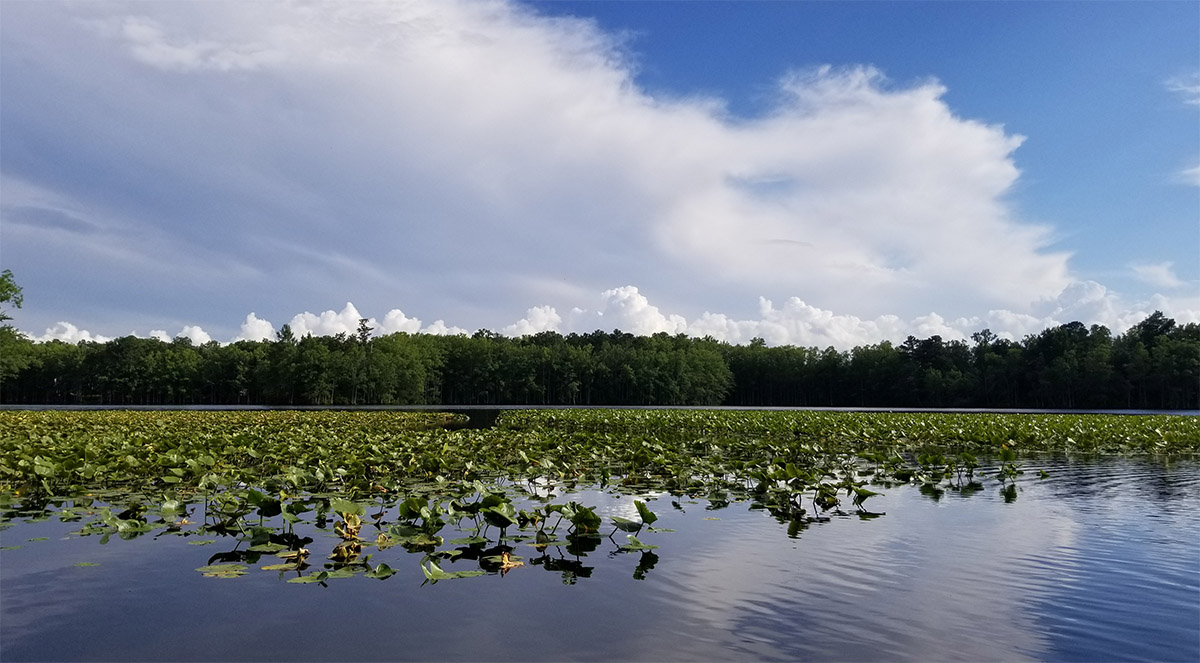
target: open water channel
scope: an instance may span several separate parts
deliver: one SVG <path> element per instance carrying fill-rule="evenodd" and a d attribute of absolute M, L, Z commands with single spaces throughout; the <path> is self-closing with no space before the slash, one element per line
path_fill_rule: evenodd
<path fill-rule="evenodd" d="M 1141 460 L 1027 458 L 1017 499 L 1006 502 L 994 480 L 968 498 L 949 490 L 936 499 L 909 485 L 888 488 L 865 504 L 882 517 L 836 516 L 796 532 L 743 501 L 716 510 L 704 500 L 642 495 L 668 532 L 641 532 L 638 539 L 659 548 L 646 552 L 621 552 L 622 532 L 581 556 L 554 545 L 541 554 L 527 542 L 512 545 L 526 565 L 498 573 L 426 584 L 418 555 L 398 547 L 374 552 L 398 572 L 383 581 L 360 576 L 313 584 L 287 584 L 290 575 L 258 568 L 280 560 L 266 554 L 240 578 L 209 578 L 196 571 L 216 554 L 239 547 L 233 537 L 149 535 L 99 544 L 98 536 L 77 536 L 81 522 L 11 520 L 0 536 L 0 659 L 7 661 L 642 660 L 1113 660 L 1200 661 L 1200 463 Z M 607 516 L 637 517 L 632 497 L 598 490 L 567 495 Z M 309 527 L 316 566 L 333 545 L 332 532 Z M 446 572 L 480 568 L 478 561 L 443 561 Z"/>

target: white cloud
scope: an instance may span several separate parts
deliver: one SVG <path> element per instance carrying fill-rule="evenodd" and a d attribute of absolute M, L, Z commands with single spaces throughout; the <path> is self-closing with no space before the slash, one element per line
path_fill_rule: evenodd
<path fill-rule="evenodd" d="M 347 302 L 344 308 L 339 312 L 328 310 L 318 315 L 308 312 L 301 313 L 294 316 L 289 324 L 292 332 L 296 338 L 302 338 L 310 334 L 314 336 L 331 336 L 341 333 L 351 336 L 357 333 L 359 322 L 363 317 L 351 302 Z M 369 320 L 368 324 L 374 326 Z"/>
<path fill-rule="evenodd" d="M 461 335 L 468 334 L 467 330 L 463 328 L 455 326 L 449 326 L 441 319 L 435 321 L 431 324 L 421 329 L 421 333 L 436 335 Z"/>
<path fill-rule="evenodd" d="M 100 33 L 125 41 L 131 54 L 138 60 L 150 66 L 169 71 L 188 71 L 211 70 L 221 71 L 254 70 L 266 65 L 278 64 L 283 57 L 282 53 L 264 44 L 246 43 L 242 44 L 192 39 L 177 35 L 169 35 L 163 25 L 154 19 L 144 16 L 127 16 L 122 20 L 94 21 L 89 24 Z"/>
<path fill-rule="evenodd" d="M 638 335 L 650 335 L 661 332 L 672 334 L 684 333 L 687 328 L 687 321 L 680 315 L 663 315 L 656 306 L 651 305 L 646 297 L 634 286 L 624 286 L 604 291 L 601 295 L 602 305 L 599 313 L 604 323 L 622 331 Z"/>
<path fill-rule="evenodd" d="M 545 331 L 559 331 L 563 319 L 552 306 L 540 306 L 528 309 L 526 317 L 513 324 L 501 329 L 501 333 L 507 336 L 516 337 L 535 334 Z"/>
<path fill-rule="evenodd" d="M 58 322 L 55 326 L 46 329 L 44 335 L 31 337 L 36 341 L 43 342 L 58 340 L 73 344 L 86 341 L 104 343 L 112 339 L 108 337 L 91 333 L 87 330 L 83 330 L 68 322 Z"/>
<path fill-rule="evenodd" d="M 760 315 L 755 336 L 759 336 L 772 345 L 792 345 L 822 347 L 833 346 L 845 349 L 853 346 L 879 342 L 898 334 L 900 330 L 899 319 L 894 316 L 883 316 L 874 320 L 865 320 L 853 315 L 840 315 L 810 305 L 796 297 L 790 297 L 781 308 L 776 308 L 772 301 L 760 297 Z"/>
<path fill-rule="evenodd" d="M 1037 315 L 996 308 L 983 316 L 948 319 L 935 312 L 906 319 L 890 314 L 868 319 L 815 307 L 796 297 L 789 298 L 779 308 L 766 298 L 761 298 L 758 319 L 739 319 L 720 313 L 707 312 L 690 322 L 680 315 L 664 313 L 631 285 L 601 293 L 601 301 L 606 321 L 615 309 L 624 313 L 622 330 L 643 334 L 665 331 L 699 337 L 708 336 L 735 344 L 743 344 L 758 336 L 771 345 L 791 345 L 822 348 L 830 346 L 843 350 L 884 341 L 899 343 L 910 335 L 921 338 L 939 335 L 945 340 L 968 341 L 973 333 L 988 328 L 1002 338 L 1018 340 L 1048 328 L 1074 321 L 1107 326 L 1114 334 L 1119 334 L 1158 309 L 1182 323 L 1200 321 L 1200 297 L 1169 297 L 1156 295 L 1146 302 L 1130 302 L 1096 282 L 1073 282 L 1056 296 L 1032 304 Z M 576 315 L 568 331 L 588 331 L 592 316 Z"/>
<path fill-rule="evenodd" d="M 1200 165 L 1185 169 L 1179 173 L 1180 180 L 1184 183 L 1194 186 L 1200 187 Z"/>
<path fill-rule="evenodd" d="M 586 333 L 598 329 L 649 335 L 662 332 L 714 339 L 744 345 L 754 338 L 763 338 L 768 344 L 823 348 L 831 346 L 841 350 L 888 341 L 898 345 L 911 335 L 922 339 L 937 335 L 946 340 L 968 341 L 974 332 L 987 328 L 1002 338 L 1016 340 L 1073 321 L 1106 326 L 1116 336 L 1159 309 L 1180 323 L 1200 322 L 1200 295 L 1169 296 L 1157 294 L 1144 301 L 1130 300 L 1093 281 L 1072 283 L 1055 296 L 1042 299 L 1030 305 L 1033 314 L 995 308 L 982 316 L 947 318 L 935 311 L 906 319 L 893 314 L 865 318 L 816 307 L 796 297 L 787 298 L 781 307 L 760 296 L 757 317 L 740 319 L 724 313 L 706 312 L 690 321 L 682 315 L 663 311 L 632 285 L 604 290 L 583 306 L 572 307 L 564 318 L 552 305 L 529 307 L 524 318 L 500 330 L 503 335 L 514 337 L 546 331 Z M 291 326 L 296 336 L 354 334 L 362 314 L 348 301 L 341 311 L 328 310 L 318 314 L 306 312 L 293 316 Z M 399 332 L 450 335 L 470 334 L 467 328 L 449 325 L 440 319 L 423 327 L 419 319 L 406 316 L 400 309 L 390 309 L 380 325 L 375 318 L 367 318 L 375 336 Z M 70 323 L 61 322 L 34 340 L 94 341 L 105 342 L 110 338 L 83 330 Z M 240 334 L 232 340 L 273 340 L 272 324 L 252 313 L 247 315 Z M 179 334 L 200 345 L 212 340 L 201 327 L 188 325 Z M 163 330 L 153 330 L 149 336 L 166 341 L 172 340 Z"/>
<path fill-rule="evenodd" d="M 331 336 L 342 333 L 352 336 L 356 334 L 360 320 L 365 318 L 374 336 L 399 332 L 432 334 L 437 335 L 454 335 L 467 333 L 466 329 L 455 326 L 447 326 L 443 320 L 438 320 L 422 328 L 420 319 L 407 317 L 401 309 L 392 309 L 385 316 L 382 325 L 373 317 L 367 318 L 360 313 L 353 303 L 347 302 L 341 311 L 327 310 L 319 314 L 307 312 L 295 315 L 289 323 L 294 334 L 299 338 L 309 334 L 316 336 Z"/>
<path fill-rule="evenodd" d="M 1033 334 L 1042 329 L 1075 321 L 1106 326 L 1114 333 L 1119 333 L 1142 320 L 1155 310 L 1159 310 L 1184 322 L 1190 320 L 1200 308 L 1200 298 L 1168 298 L 1159 294 L 1149 301 L 1132 301 L 1094 281 L 1084 281 L 1072 283 L 1054 298 L 1044 298 L 1032 306 L 1035 317 L 1026 319 L 1032 324 L 1022 325 Z M 1002 319 L 1012 319 L 1013 313 L 1005 310 L 998 315 Z M 998 314 L 994 311 L 988 315 Z"/>
<path fill-rule="evenodd" d="M 275 329 L 269 320 L 259 319 L 255 313 L 251 312 L 246 317 L 240 328 L 240 333 L 232 340 L 235 342 L 244 340 L 255 341 L 273 340 L 275 336 Z"/>
<path fill-rule="evenodd" d="M 409 318 L 399 309 L 393 309 L 386 314 L 378 333 L 385 335 L 400 332 L 412 334 L 419 332 L 421 327 L 421 321 L 416 318 Z"/>
<path fill-rule="evenodd" d="M 401 309 L 392 309 L 385 316 L 383 323 L 375 331 L 375 335 L 383 335 L 401 332 L 412 334 L 421 333 L 436 335 L 460 335 L 469 333 L 465 328 L 454 326 L 449 326 L 441 319 L 423 327 L 419 318 L 406 316 Z M 376 320 L 371 317 L 369 324 L 376 328 Z"/>
<path fill-rule="evenodd" d="M 1054 324 L 1060 324 L 1056 321 L 1050 321 L 1027 314 L 1014 312 L 1009 310 L 993 310 L 988 312 L 983 323 L 971 325 L 979 330 L 986 328 L 989 329 L 999 337 L 1015 341 L 1020 340 L 1030 335 L 1034 335 Z"/>
<path fill-rule="evenodd" d="M 83 221 L 114 229 L 87 237 L 6 234 L 11 250 L 132 283 L 169 311 L 143 311 L 182 320 L 213 310 L 218 291 L 228 319 L 263 305 L 255 298 L 287 282 L 273 317 L 350 293 L 365 308 L 380 310 L 399 297 L 412 308 L 473 316 L 466 324 L 485 327 L 545 298 L 532 284 L 554 282 L 564 291 L 592 292 L 630 281 L 689 310 L 729 310 L 762 292 L 798 294 L 811 306 L 844 310 L 871 320 L 888 314 L 910 317 L 934 310 L 950 318 L 991 308 L 1015 310 L 1034 299 L 1054 296 L 1072 281 L 1065 253 L 1050 251 L 1051 232 L 1023 221 L 1005 201 L 1020 173 L 1013 157 L 1022 139 L 1001 127 L 956 116 L 937 81 L 897 85 L 873 67 L 818 67 L 780 76 L 776 107 L 757 118 L 730 118 L 719 101 L 657 96 L 638 87 L 630 56 L 592 21 L 542 18 L 529 7 L 506 2 L 439 1 L 401 3 L 152 3 L 16 4 L 5 11 L 6 29 L 48 37 L 6 42 L 6 98 L 56 110 L 42 115 L 5 101 L 3 120 L 7 136 L 50 136 L 81 159 L 53 180 L 6 166 L 5 181 L 27 176 Z M 677 332 L 682 321 L 650 310 L 629 293 L 615 293 L 603 312 L 633 329 Z M 358 325 L 340 314 L 300 318 L 296 333 L 353 333 Z M 59 305 L 67 312 L 108 295 L 84 276 Z M 96 186 L 96 173 L 106 173 L 113 186 Z"/>
<path fill-rule="evenodd" d="M 1167 83 L 1168 89 L 1183 96 L 1186 103 L 1193 105 L 1200 105 L 1200 72 L 1184 76 L 1170 78 Z M 1180 171 L 1179 176 L 1184 183 L 1200 187 L 1200 165 Z"/>
<path fill-rule="evenodd" d="M 191 341 L 194 345 L 202 345 L 213 340 L 210 335 L 199 326 L 185 325 L 180 332 L 172 336 L 164 330 L 157 329 L 150 332 L 148 337 L 164 342 L 168 343 L 172 341 L 176 338 L 186 338 Z M 137 332 L 132 332 L 128 335 L 137 337 L 140 336 Z M 242 340 L 239 338 L 233 340 Z"/>
<path fill-rule="evenodd" d="M 189 325 L 183 327 L 179 334 L 175 336 L 189 339 L 194 345 L 201 345 L 212 341 L 210 335 L 198 326 Z"/>
<path fill-rule="evenodd" d="M 888 88 L 881 73 L 871 68 L 832 69 L 825 67 L 783 81 L 783 98 L 774 116 L 752 123 L 732 137 L 721 130 L 698 160 L 691 184 L 699 186 L 672 200 L 659 234 L 679 258 L 746 284 L 804 291 L 821 301 L 851 301 L 856 309 L 877 310 L 890 304 L 909 309 L 917 300 L 960 305 L 966 298 L 1010 305 L 1025 304 L 1032 293 L 1057 293 L 1068 281 L 1065 255 L 1041 252 L 1051 239 L 1044 229 L 1016 224 L 1002 198 L 1019 176 L 1010 156 L 1022 140 L 996 127 L 956 118 L 941 98 L 946 90 L 934 81 L 906 89 Z"/>
<path fill-rule="evenodd" d="M 1167 87 L 1172 91 L 1178 93 L 1184 97 L 1186 103 L 1194 105 L 1200 105 L 1200 72 L 1192 74 L 1174 77 L 1167 80 Z"/>
<path fill-rule="evenodd" d="M 1176 276 L 1173 270 L 1173 263 L 1168 261 L 1160 263 L 1134 264 L 1130 267 L 1136 279 L 1158 288 L 1175 289 L 1185 285 L 1183 281 Z"/>

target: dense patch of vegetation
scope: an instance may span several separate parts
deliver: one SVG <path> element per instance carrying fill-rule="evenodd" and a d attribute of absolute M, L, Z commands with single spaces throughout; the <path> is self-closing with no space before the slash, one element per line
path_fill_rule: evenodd
<path fill-rule="evenodd" d="M 557 410 L 506 412 L 491 430 L 455 429 L 459 416 L 435 413 L 258 411 L 254 412 L 0 411 L 0 520 L 56 518 L 83 522 L 79 535 L 130 538 L 146 534 L 202 537 L 198 544 L 229 537 L 235 548 L 212 555 L 198 571 L 213 578 L 236 578 L 267 554 L 283 559 L 261 568 L 294 575 L 288 582 L 317 583 L 355 575 L 386 580 L 396 569 L 371 557 L 394 546 L 418 555 L 427 582 L 512 570 L 523 564 L 515 546 L 523 543 L 540 556 L 528 560 L 573 582 L 590 571 L 580 560 L 609 538 L 615 553 L 640 553 L 634 577 L 644 577 L 658 558 L 638 536 L 653 532 L 658 515 L 643 500 L 634 501 L 639 519 L 605 518 L 571 496 L 579 488 L 602 488 L 636 497 L 668 494 L 677 499 L 702 498 L 711 510 L 742 500 L 768 512 L 795 533 L 834 514 L 874 517 L 867 500 L 892 485 L 914 483 L 933 498 L 950 489 L 969 496 L 993 481 L 1007 502 L 1018 498 L 1019 456 L 1034 452 L 1150 454 L 1173 457 L 1200 453 L 1200 418 L 1168 416 L 917 414 L 666 410 Z M 332 528 L 336 540 L 321 567 L 311 569 L 308 531 Z M 442 567 L 460 560 L 478 561 L 479 569 L 453 572 Z"/>
<path fill-rule="evenodd" d="M 203 489 L 207 487 L 277 483 L 293 491 L 336 491 L 354 497 L 404 489 L 411 482 L 435 479 L 469 481 L 548 479 L 605 482 L 614 476 L 696 477 L 729 475 L 776 458 L 794 460 L 799 453 L 822 455 L 916 452 L 932 448 L 995 456 L 1003 446 L 1025 452 L 1190 454 L 1200 450 L 1200 418 L 1175 416 L 1055 415 L 666 410 L 529 410 L 505 412 L 495 428 L 478 430 L 446 428 L 462 415 L 377 411 L 155 411 L 0 411 L 0 490 L 41 491 L 49 495 L 71 495 L 91 488 L 152 488 Z"/>
<path fill-rule="evenodd" d="M 102 343 L 31 342 L 10 328 L 0 329 L 0 398 L 7 403 L 90 404 L 507 404 L 1058 408 L 1200 408 L 1200 324 L 1179 325 L 1157 312 L 1115 339 L 1105 327 L 1068 323 L 1015 342 L 998 338 L 986 329 L 974 335 L 972 343 L 910 337 L 898 347 L 886 342 L 842 352 L 833 348 L 767 347 L 760 339 L 744 345 L 662 334 L 643 338 L 622 332 L 560 335 L 551 331 L 512 339 L 483 331 L 468 337 L 395 334 L 373 338 L 365 320 L 357 335 L 296 338 L 285 325 L 275 341 L 194 345 L 185 337 L 166 342 L 129 336 Z"/>

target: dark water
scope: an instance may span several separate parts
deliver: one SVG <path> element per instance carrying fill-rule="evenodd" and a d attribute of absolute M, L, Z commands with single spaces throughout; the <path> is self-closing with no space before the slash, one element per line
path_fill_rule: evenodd
<path fill-rule="evenodd" d="M 21 547 L 0 552 L 0 660 L 44 660 L 919 660 L 1200 661 L 1200 464 L 1128 460 L 1026 461 L 1026 469 L 1045 467 L 1052 475 L 1043 481 L 1027 471 L 1016 500 L 1006 504 L 994 482 L 969 498 L 948 491 L 937 501 L 908 486 L 889 488 L 866 505 L 888 515 L 867 521 L 849 515 L 810 525 L 789 539 L 786 526 L 741 502 L 713 511 L 705 501 L 682 501 L 678 511 L 667 494 L 646 502 L 669 532 L 641 533 L 640 540 L 660 547 L 649 554 L 618 552 L 621 533 L 578 559 L 552 547 L 548 562 L 526 544 L 514 544 L 527 566 L 500 574 L 422 584 L 421 557 L 397 547 L 374 553 L 400 572 L 384 581 L 358 577 L 329 581 L 327 586 L 285 584 L 278 573 L 256 568 L 279 561 L 267 555 L 242 578 L 212 579 L 195 572 L 214 553 L 234 547 L 228 539 L 207 546 L 188 545 L 201 537 L 147 536 L 100 545 L 97 537 L 71 536 L 81 523 L 20 522 L 0 533 L 0 545 Z M 606 514 L 636 518 L 631 497 L 589 491 L 569 496 Z M 312 531 L 314 560 L 334 546 L 330 532 Z M 463 561 L 442 564 L 447 572 L 479 567 Z M 571 566 L 588 577 L 570 577 Z"/>

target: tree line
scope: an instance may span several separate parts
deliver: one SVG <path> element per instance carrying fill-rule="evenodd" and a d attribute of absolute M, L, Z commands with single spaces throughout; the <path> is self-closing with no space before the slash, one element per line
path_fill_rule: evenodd
<path fill-rule="evenodd" d="M 1071 322 L 1013 342 L 984 329 L 967 341 L 911 337 L 898 346 L 886 341 L 845 351 L 791 346 L 769 347 L 761 338 L 742 345 L 680 335 L 637 336 L 619 331 L 564 335 L 550 331 L 513 339 L 484 330 L 467 337 L 398 333 L 376 337 L 364 319 L 355 333 L 297 338 L 285 324 L 274 340 L 195 344 L 183 337 L 168 341 L 127 336 L 102 343 L 34 342 L 7 325 L 0 329 L 0 402 L 42 404 L 193 405 L 244 404 L 289 405 L 438 404 L 669 405 L 1147 409 L 1200 409 L 1200 324 L 1181 325 L 1157 311 L 1118 337 L 1102 326 Z"/>

